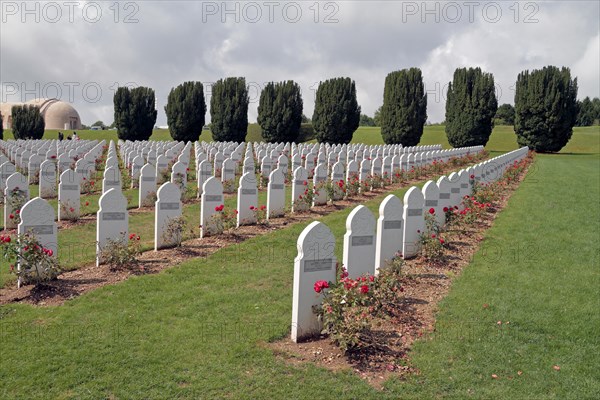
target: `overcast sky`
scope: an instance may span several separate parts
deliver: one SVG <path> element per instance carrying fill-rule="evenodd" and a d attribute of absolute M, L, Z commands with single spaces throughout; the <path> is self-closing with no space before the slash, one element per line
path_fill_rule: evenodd
<path fill-rule="evenodd" d="M 208 106 L 210 99 L 210 83 L 224 77 L 244 76 L 249 84 L 251 101 L 248 120 L 255 122 L 260 91 L 266 82 L 292 79 L 299 83 L 303 91 L 304 113 L 312 117 L 315 91 L 320 80 L 347 75 L 356 81 L 358 102 L 370 117 L 382 103 L 384 81 L 388 72 L 411 67 L 422 68 L 428 96 L 428 121 L 438 122 L 444 119 L 445 91 L 456 67 L 478 66 L 494 74 L 500 103 L 513 103 L 515 79 L 520 71 L 551 65 L 570 67 L 579 84 L 579 98 L 600 96 L 600 6 L 598 1 L 481 2 L 341 1 L 265 1 L 249 2 L 149 1 L 27 2 L 1 0 L 0 61 L 1 101 L 25 101 L 37 97 L 57 97 L 74 104 L 86 125 L 100 119 L 109 125 L 113 120 L 112 96 L 117 85 L 148 86 L 156 90 L 159 111 L 157 125 L 166 125 L 164 106 L 170 88 L 189 80 L 204 82 Z"/>

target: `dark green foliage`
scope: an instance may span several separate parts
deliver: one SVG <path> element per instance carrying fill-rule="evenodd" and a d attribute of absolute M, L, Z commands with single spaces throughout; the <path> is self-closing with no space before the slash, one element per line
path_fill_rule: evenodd
<path fill-rule="evenodd" d="M 0 114 L 0 140 L 3 140 L 3 117 L 1 113 Z"/>
<path fill-rule="evenodd" d="M 486 146 L 493 128 L 493 119 L 497 111 L 497 102 L 493 74 L 484 72 L 479 68 L 459 68 L 454 71 L 453 81 L 449 83 L 446 102 L 446 123 L 445 130 L 449 143 L 454 147 L 460 147 L 481 145 Z"/>
<path fill-rule="evenodd" d="M 45 127 L 45 122 L 38 106 L 32 105 L 18 105 L 12 107 L 11 113 L 13 134 L 15 139 L 42 139 Z"/>
<path fill-rule="evenodd" d="M 247 87 L 245 82 L 245 78 L 230 77 L 216 82 L 212 87 L 211 101 L 210 105 L 211 121 L 211 128 L 213 139 L 217 141 L 223 141 L 244 142 L 248 127 L 248 106 L 249 100 Z"/>
<path fill-rule="evenodd" d="M 202 82 L 185 82 L 170 91 L 167 104 L 164 108 L 171 137 L 177 141 L 197 141 L 201 134 L 205 122 L 206 106 Z"/>
<path fill-rule="evenodd" d="M 401 144 L 405 146 L 414 146 L 419 143 L 423 132 L 423 127 L 427 119 L 427 97 L 424 87 L 421 70 L 417 68 L 411 68 L 392 72 L 387 75 L 385 82 L 383 105 L 381 109 L 381 133 L 385 144 Z"/>
<path fill-rule="evenodd" d="M 131 89 L 124 87 L 119 87 L 115 93 L 113 100 L 114 104 L 114 122 L 117 129 L 119 139 L 132 141 L 139 140 L 148 140 L 152 134 L 153 129 L 157 118 L 157 112 L 155 102 L 155 93 L 153 89 L 145 87 L 139 87 Z"/>
<path fill-rule="evenodd" d="M 262 129 L 262 136 L 266 141 L 271 143 L 282 142 L 295 142 L 299 135 L 302 118 L 303 102 L 299 85 L 293 81 L 287 81 L 285 82 L 275 83 L 271 82 L 267 84 L 261 93 L 258 109 L 258 116 L 257 120 Z"/>
<path fill-rule="evenodd" d="M 381 126 L 381 116 L 382 106 L 381 106 L 375 111 L 373 119 L 375 124 L 375 126 Z"/>
<path fill-rule="evenodd" d="M 509 125 L 514 125 L 515 111 L 514 107 L 510 104 L 506 103 L 498 107 L 495 118 L 498 119 L 500 124 Z"/>
<path fill-rule="evenodd" d="M 572 128 L 576 121 L 578 109 L 576 100 L 577 94 L 577 79 L 572 79 L 569 69 L 564 67 L 560 69 L 554 66 L 547 66 L 540 70 L 524 71 L 519 74 L 516 84 L 515 101 L 515 129 L 518 144 L 539 152 L 557 152 L 567 144 L 572 135 Z"/>
<path fill-rule="evenodd" d="M 316 133 L 316 138 L 319 143 L 343 144 L 351 142 L 354 131 L 359 127 L 360 114 L 361 109 L 357 102 L 355 84 L 355 82 L 349 78 L 333 78 L 320 83 L 316 93 L 316 97 L 314 113 L 312 119 L 313 127 Z"/>
<path fill-rule="evenodd" d="M 374 119 L 365 114 L 361 114 L 359 124 L 359 126 L 375 127 L 375 123 Z"/>
<path fill-rule="evenodd" d="M 596 98 L 592 101 L 588 96 L 582 101 L 578 101 L 578 113 L 576 122 L 576 126 L 590 126 L 594 124 L 596 120 L 600 118 L 599 111 L 600 113 L 600 109 L 595 109 L 600 103 L 600 99 Z"/>

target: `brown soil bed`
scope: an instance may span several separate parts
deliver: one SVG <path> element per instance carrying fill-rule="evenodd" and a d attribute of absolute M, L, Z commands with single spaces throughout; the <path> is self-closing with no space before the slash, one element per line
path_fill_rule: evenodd
<path fill-rule="evenodd" d="M 505 207 L 510 196 L 517 187 L 518 183 L 514 183 L 507 187 L 502 201 L 494 204 L 492 209 L 476 227 L 470 227 L 462 231 L 450 231 L 443 234 L 448 244 L 445 262 L 433 265 L 420 257 L 405 261 L 403 267 L 404 275 L 402 284 L 404 297 L 389 319 L 376 319 L 372 331 L 373 348 L 354 353 L 345 354 L 326 337 L 317 337 L 301 343 L 294 343 L 288 338 L 279 342 L 265 344 L 278 356 L 291 364 L 311 363 L 334 371 L 351 370 L 376 388 L 380 388 L 387 379 L 392 376 L 403 378 L 410 374 L 419 374 L 418 370 L 411 366 L 410 353 L 413 341 L 435 331 L 435 318 L 439 301 L 443 299 L 450 289 L 453 280 L 470 262 L 485 237 L 485 233 L 492 225 L 499 211 Z M 526 170 L 519 179 L 519 183 L 525 176 Z"/>
<path fill-rule="evenodd" d="M 134 275 L 153 274 L 175 266 L 190 258 L 207 257 L 220 249 L 272 231 L 285 228 L 289 225 L 317 218 L 370 200 L 403 187 L 407 187 L 434 177 L 434 174 L 424 174 L 418 178 L 399 184 L 390 185 L 383 189 L 377 189 L 349 199 L 337 201 L 333 204 L 315 207 L 308 212 L 289 214 L 284 217 L 271 219 L 268 225 L 243 226 L 231 232 L 214 237 L 198 238 L 185 241 L 183 247 L 144 252 L 139 258 L 139 263 L 129 270 L 114 271 L 105 265 L 86 264 L 75 270 L 62 272 L 57 279 L 38 286 L 28 285 L 17 289 L 15 281 L 0 289 L 0 305 L 17 302 L 43 306 L 56 306 L 89 291 L 125 280 Z M 86 216 L 75 222 L 59 222 L 59 228 L 63 229 L 95 222 L 95 216 Z M 150 212 L 153 208 L 145 207 L 141 209 L 130 209 L 129 213 Z M 442 174 L 465 167 L 447 168 Z"/>

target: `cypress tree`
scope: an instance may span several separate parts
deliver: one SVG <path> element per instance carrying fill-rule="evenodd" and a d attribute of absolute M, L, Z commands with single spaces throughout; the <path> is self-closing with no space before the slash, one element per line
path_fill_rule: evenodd
<path fill-rule="evenodd" d="M 13 134 L 15 139 L 42 139 L 45 127 L 45 122 L 38 106 L 34 105 L 18 105 L 12 107 L 11 113 Z"/>
<path fill-rule="evenodd" d="M 417 68 L 411 68 L 392 72 L 387 75 L 385 82 L 383 105 L 381 109 L 381 133 L 385 144 L 401 144 L 405 146 L 416 146 L 420 141 L 427 118 L 427 96 L 424 87 L 421 70 Z"/>
<path fill-rule="evenodd" d="M 454 147 L 460 147 L 481 145 L 486 146 L 493 128 L 493 119 L 497 111 L 497 102 L 493 74 L 484 72 L 479 68 L 459 68 L 454 71 L 453 81 L 449 83 L 446 104 L 446 123 L 445 130 L 449 143 Z"/>
<path fill-rule="evenodd" d="M 295 142 L 299 135 L 302 119 L 303 102 L 299 85 L 293 81 L 288 81 L 284 82 L 276 83 L 271 82 L 267 84 L 261 93 L 258 109 L 258 121 L 262 130 L 262 137 L 268 142 Z"/>
<path fill-rule="evenodd" d="M 247 86 L 243 77 L 230 77 L 216 82 L 212 87 L 212 93 L 210 106 L 211 120 L 211 129 L 214 141 L 224 141 L 243 142 L 246 136 L 248 127 L 248 106 L 249 100 Z"/>
<path fill-rule="evenodd" d="M 3 140 L 4 136 L 3 138 L 3 117 L 1 113 L 0 114 L 0 140 Z"/>
<path fill-rule="evenodd" d="M 119 139 L 133 141 L 138 140 L 142 141 L 150 138 L 157 119 L 157 112 L 155 102 L 155 93 L 153 89 L 145 87 L 139 87 L 131 89 L 124 87 L 119 87 L 115 93 L 113 98 L 114 108 L 114 122 L 117 129 Z"/>
<path fill-rule="evenodd" d="M 206 105 L 204 97 L 203 86 L 201 82 L 186 82 L 170 90 L 167 105 L 164 107 L 171 137 L 177 141 L 197 141 L 201 134 L 205 121 Z"/>
<path fill-rule="evenodd" d="M 589 126 L 593 125 L 595 119 L 594 108 L 592 101 L 588 96 L 582 101 L 577 101 L 578 107 L 578 112 L 576 122 L 576 126 Z"/>
<path fill-rule="evenodd" d="M 547 66 L 540 70 L 524 71 L 519 74 L 516 82 L 515 103 L 515 129 L 518 144 L 539 152 L 557 152 L 567 144 L 572 135 L 572 129 L 576 121 L 578 111 L 577 102 L 577 78 L 572 79 L 569 68 L 564 67 L 560 69 L 554 66 Z"/>
<path fill-rule="evenodd" d="M 361 109 L 357 102 L 355 84 L 355 82 L 349 78 L 333 78 L 320 83 L 316 93 L 315 109 L 312 120 L 318 143 L 324 142 L 333 144 L 342 143 L 342 144 L 351 142 L 354 131 L 358 128 L 359 124 Z"/>

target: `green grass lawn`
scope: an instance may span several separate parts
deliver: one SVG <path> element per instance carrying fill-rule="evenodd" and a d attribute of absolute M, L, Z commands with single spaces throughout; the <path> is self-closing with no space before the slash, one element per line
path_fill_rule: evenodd
<path fill-rule="evenodd" d="M 0 307 L 0 398 L 94 399 L 99 398 L 217 398 L 248 399 L 299 398 L 424 399 L 435 398 L 578 399 L 599 397 L 600 381 L 596 366 L 600 365 L 600 330 L 598 291 L 600 285 L 599 254 L 600 142 L 597 129 L 587 128 L 577 131 L 562 155 L 539 155 L 529 174 L 488 232 L 483 245 L 440 306 L 436 335 L 417 343 L 409 357 L 422 374 L 401 381 L 393 379 L 386 383 L 384 392 L 375 390 L 350 371 L 332 372 L 311 365 L 293 366 L 277 358 L 263 343 L 290 335 L 293 264 L 297 237 L 308 222 L 254 238 L 201 259 L 193 259 L 157 275 L 136 277 L 116 285 L 103 287 L 59 306 L 43 308 L 14 304 Z M 345 209 L 321 218 L 335 233 L 340 258 L 345 219 L 352 209 Z M 510 132 L 496 129 L 488 147 L 492 151 L 512 150 Z M 375 212 L 382 197 L 365 204 Z M 428 132 L 439 140 L 444 131 Z"/>

